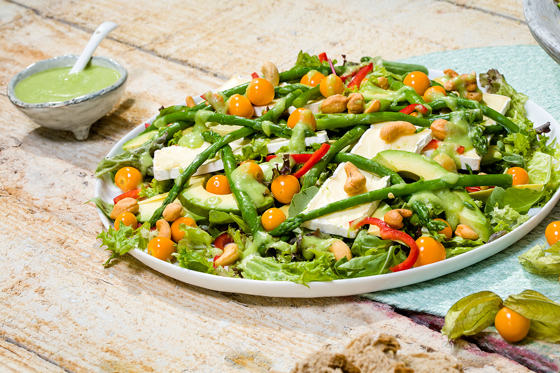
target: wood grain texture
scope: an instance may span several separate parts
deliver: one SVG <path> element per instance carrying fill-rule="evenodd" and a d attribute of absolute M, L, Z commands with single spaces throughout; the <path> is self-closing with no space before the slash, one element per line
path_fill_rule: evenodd
<path fill-rule="evenodd" d="M 336 3 L 311 2 L 297 6 L 292 2 L 206 3 L 163 2 L 155 6 L 150 2 L 96 1 L 98 2 L 42 1 L 0 2 L 0 154 L 0 371 L 30 372 L 130 372 L 289 371 L 296 361 L 321 348 L 340 350 L 354 337 L 371 329 L 398 336 L 409 351 L 441 351 L 453 354 L 463 362 L 467 372 L 528 372 L 525 368 L 498 355 L 485 353 L 463 340 L 451 345 L 443 336 L 415 323 L 384 305 L 355 297 L 314 299 L 279 299 L 217 293 L 178 282 L 149 269 L 128 255 L 109 270 L 101 267 L 107 256 L 94 237 L 103 228 L 93 206 L 83 204 L 94 195 L 94 167 L 120 137 L 156 113 L 159 106 L 182 102 L 185 96 L 217 87 L 232 72 L 251 72 L 264 58 L 288 66 L 300 48 L 316 52 L 379 54 L 394 58 L 459 47 L 533 42 L 524 26 L 511 20 L 453 4 L 434 1 L 379 2 L 367 12 L 360 11 L 365 2 L 343 7 Z M 119 26 L 95 53 L 115 58 L 127 68 L 129 77 L 126 94 L 114 110 L 94 125 L 88 141 L 77 142 L 70 133 L 46 130 L 31 122 L 11 105 L 4 93 L 10 77 L 34 61 L 68 53 L 79 53 L 98 23 L 111 19 L 119 20 Z M 422 30 L 423 20 L 413 21 L 415 9 L 446 22 L 463 19 L 443 41 L 437 33 L 446 28 Z M 481 36 L 491 28 L 499 31 L 495 39 Z M 393 14 L 402 14 L 400 22 Z"/>

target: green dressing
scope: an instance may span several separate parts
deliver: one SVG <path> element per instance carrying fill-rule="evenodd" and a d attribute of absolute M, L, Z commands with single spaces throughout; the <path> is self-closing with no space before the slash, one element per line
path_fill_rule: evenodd
<path fill-rule="evenodd" d="M 202 133 L 209 130 L 206 124 L 208 117 L 213 113 L 206 110 L 199 110 L 195 116 L 195 124 L 191 132 L 188 133 L 181 137 L 178 142 L 178 145 L 192 149 L 201 147 L 205 141 L 202 135 Z"/>
<path fill-rule="evenodd" d="M 71 66 L 46 70 L 25 78 L 16 85 L 15 90 L 15 96 L 23 102 L 32 103 L 59 102 L 68 100 L 98 91 L 111 85 L 119 80 L 120 74 L 115 70 L 99 66 L 89 66 L 80 72 L 73 74 L 68 74 L 72 68 Z"/>
<path fill-rule="evenodd" d="M 446 142 L 441 142 L 432 154 L 432 158 L 434 158 L 438 155 L 440 154 L 444 154 L 448 156 L 453 160 L 456 165 L 457 169 L 461 167 L 461 162 L 458 155 L 457 151 L 457 147 L 458 147 L 456 143 Z"/>
<path fill-rule="evenodd" d="M 300 153 L 305 152 L 306 148 L 305 139 L 306 137 L 305 132 L 308 127 L 305 123 L 297 123 L 292 130 L 292 135 L 289 141 L 288 149 L 292 153 Z"/>
<path fill-rule="evenodd" d="M 302 252 L 302 256 L 307 260 L 311 260 L 315 257 L 318 257 L 327 253 L 329 253 L 329 250 L 335 240 L 334 238 L 323 239 L 315 236 L 303 236 L 300 246 Z"/>
<path fill-rule="evenodd" d="M 265 196 L 269 195 L 270 193 L 267 187 L 263 184 L 256 180 L 253 175 L 248 172 L 250 166 L 249 162 L 248 162 L 241 165 L 234 170 L 231 174 L 231 178 L 235 188 L 246 193 L 251 199 L 256 206 L 261 206 L 266 204 L 266 200 Z"/>
<path fill-rule="evenodd" d="M 281 155 L 273 158 L 268 162 L 261 163 L 260 166 L 263 172 L 264 176 L 264 182 L 271 182 L 273 177 L 273 169 L 277 168 L 280 169 L 282 168 L 284 162 Z M 289 160 L 291 169 L 296 165 L 294 158 L 290 156 Z"/>

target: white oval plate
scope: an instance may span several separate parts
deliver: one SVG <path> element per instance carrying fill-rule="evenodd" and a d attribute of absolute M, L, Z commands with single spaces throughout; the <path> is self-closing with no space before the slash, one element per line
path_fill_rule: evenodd
<path fill-rule="evenodd" d="M 511 232 L 495 241 L 484 245 L 471 251 L 449 259 L 429 265 L 399 272 L 353 279 L 336 280 L 328 282 L 311 282 L 306 286 L 290 282 L 252 280 L 239 278 L 229 278 L 192 271 L 158 259 L 138 249 L 131 250 L 130 254 L 143 263 L 157 271 L 186 283 L 217 291 L 275 297 L 311 298 L 316 297 L 346 296 L 396 288 L 433 279 L 467 267 L 491 256 L 503 250 L 519 240 L 533 229 L 549 214 L 560 198 L 560 189 L 543 208 L 531 209 L 528 213 L 533 216 L 525 223 Z M 557 138 L 560 131 L 560 125 L 550 114 L 532 101 L 528 101 L 525 106 L 528 118 L 538 125 L 550 122 L 551 126 L 550 139 Z M 95 187 L 95 195 L 111 203 L 113 198 L 122 193 L 112 182 L 107 174 L 101 179 L 97 179 Z M 127 141 L 139 135 L 145 128 L 143 123 L 137 127 L 121 139 L 106 156 L 110 157 L 122 153 L 122 145 Z M 99 217 L 107 229 L 112 223 L 98 210 Z M 442 71 L 430 70 L 429 78 L 433 78 L 444 75 Z M 151 124 L 155 116 L 147 122 Z"/>

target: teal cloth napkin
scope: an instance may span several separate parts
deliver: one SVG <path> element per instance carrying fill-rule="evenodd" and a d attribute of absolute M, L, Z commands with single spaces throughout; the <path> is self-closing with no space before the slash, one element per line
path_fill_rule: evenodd
<path fill-rule="evenodd" d="M 538 244 L 547 243 L 544 234 L 546 226 L 553 221 L 560 220 L 560 210 L 557 205 L 548 217 L 528 235 L 513 245 L 499 253 L 483 261 L 459 271 L 429 281 L 394 289 L 362 295 L 365 297 L 400 308 L 444 316 L 452 305 L 460 299 L 470 294 L 484 290 L 494 291 L 504 299 L 511 294 L 517 294 L 526 289 L 530 289 L 540 292 L 554 301 L 560 302 L 560 285 L 558 276 L 538 276 L 526 272 L 518 262 L 518 256 Z M 479 48 L 433 53 L 409 58 L 401 62 L 421 64 L 429 68 L 442 70 L 451 68 L 460 73 L 466 73 L 475 70 L 477 74 L 496 67 L 505 77 L 508 83 L 518 91 L 528 95 L 530 99 L 546 110 L 556 119 L 560 119 L 560 67 L 539 46 L 516 46 Z"/>

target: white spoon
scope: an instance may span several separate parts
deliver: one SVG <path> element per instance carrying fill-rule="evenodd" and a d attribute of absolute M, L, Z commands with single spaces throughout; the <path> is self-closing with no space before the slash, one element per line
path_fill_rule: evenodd
<path fill-rule="evenodd" d="M 85 48 L 79 57 L 77 61 L 69 73 L 70 74 L 78 73 L 83 70 L 91 58 L 94 52 L 104 38 L 114 29 L 119 26 L 113 22 L 104 22 L 96 29 Z"/>

